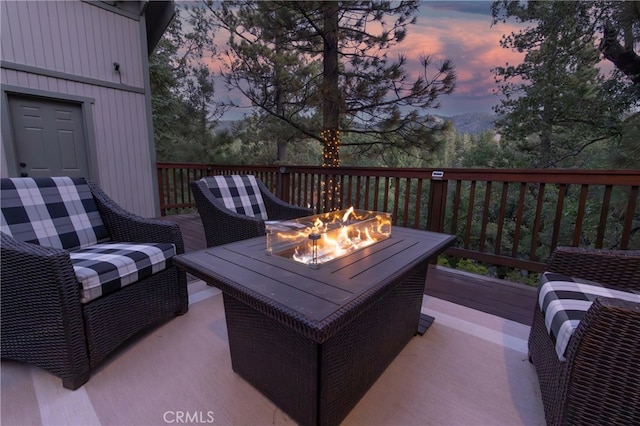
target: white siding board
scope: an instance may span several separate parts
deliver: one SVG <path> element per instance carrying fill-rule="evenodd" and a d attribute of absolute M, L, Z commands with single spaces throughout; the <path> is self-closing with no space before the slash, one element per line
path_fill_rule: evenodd
<path fill-rule="evenodd" d="M 128 84 L 134 85 L 138 85 L 142 83 L 141 74 L 139 70 L 141 65 L 141 61 L 135 59 L 140 57 L 142 54 L 139 49 L 140 44 L 133 45 L 129 40 L 139 40 L 139 35 L 140 29 L 139 25 L 133 26 L 131 22 L 128 22 L 122 35 L 124 45 L 131 44 L 130 48 L 126 50 L 126 55 L 128 76 L 127 80 Z"/>
<path fill-rule="evenodd" d="M 125 63 L 127 59 L 124 57 L 126 50 L 122 41 L 122 31 L 112 31 L 119 26 L 117 24 L 121 17 L 114 14 L 110 14 L 107 21 L 109 25 L 109 32 L 112 33 L 111 37 L 111 41 L 109 44 L 109 57 L 110 81 L 119 82 L 120 78 L 117 73 L 113 69 L 113 62 L 118 62 L 126 67 L 129 65 Z M 123 83 L 128 83 L 123 79 Z"/>
<path fill-rule="evenodd" d="M 83 6 L 82 4 L 77 2 L 68 3 L 69 7 L 66 8 L 66 14 L 67 26 L 69 33 L 69 39 L 67 48 L 70 52 L 71 61 L 70 65 L 71 65 L 70 73 L 77 75 L 82 75 L 81 60 L 81 56 L 78 43 L 78 40 L 81 36 L 76 25 L 75 18 L 75 8 Z"/>
<path fill-rule="evenodd" d="M 18 72 L 17 75 L 17 85 L 23 87 L 29 87 L 28 75 L 26 73 Z"/>
<path fill-rule="evenodd" d="M 42 4 L 31 2 L 26 2 L 27 6 L 27 14 L 31 27 L 31 39 L 33 46 L 33 50 L 35 65 L 38 67 L 44 68 L 47 66 L 43 47 L 43 36 L 40 23 L 40 15 L 37 9 Z"/>
<path fill-rule="evenodd" d="M 0 45 L 2 49 L 2 58 L 7 59 L 5 60 L 15 61 L 15 54 L 14 52 L 12 32 L 10 30 L 9 33 L 0 37 Z M 0 2 L 0 22 L 1 28 L 11 28 L 10 11 L 8 6 L 6 2 Z"/>
<path fill-rule="evenodd" d="M 106 17 L 100 16 L 99 21 L 100 32 L 102 36 L 96 52 L 97 57 L 96 62 L 103 73 L 104 79 L 106 80 L 110 80 L 110 76 L 107 72 L 108 68 L 105 67 L 104 59 L 106 56 L 110 56 L 109 45 L 108 47 L 109 42 L 107 39 L 107 35 L 108 25 Z M 103 10 L 98 10 L 99 15 L 103 15 L 102 14 Z"/>
<path fill-rule="evenodd" d="M 54 78 L 49 78 L 48 81 L 48 90 L 52 92 L 59 92 L 59 87 L 58 80 Z"/>
<path fill-rule="evenodd" d="M 27 74 L 27 83 L 28 87 L 35 88 L 39 88 L 38 83 L 38 76 L 34 74 Z"/>
<path fill-rule="evenodd" d="M 42 45 L 44 53 L 44 61 L 46 69 L 56 69 L 55 57 L 54 53 L 54 40 L 52 36 L 52 28 L 51 22 L 48 16 L 49 5 L 46 2 L 46 6 L 42 5 L 39 7 L 46 9 L 47 14 L 42 13 L 38 14 L 39 18 L 39 24 L 41 29 Z"/>
<path fill-rule="evenodd" d="M 122 31 L 119 32 L 117 37 L 119 49 L 122 54 L 119 61 L 123 67 L 122 78 L 122 82 L 126 84 L 132 85 L 136 84 L 135 74 L 134 67 L 134 62 L 131 56 L 132 48 L 126 48 L 127 44 L 131 44 L 132 43 L 127 41 L 128 32 L 129 25 L 122 25 Z"/>
<path fill-rule="evenodd" d="M 114 81 L 114 74 L 112 70 L 113 54 L 112 49 L 116 49 L 115 37 L 110 32 L 112 15 L 103 10 L 99 10 L 102 33 L 102 41 L 101 48 L 99 52 L 98 62 L 105 73 L 105 80 Z"/>
<path fill-rule="evenodd" d="M 148 130 L 145 124 L 147 122 L 146 117 L 146 102 L 145 98 L 141 96 L 137 98 L 137 103 L 135 123 L 140 123 L 137 127 L 138 134 L 137 134 L 135 146 L 138 154 L 142 161 L 141 167 L 137 170 L 139 182 L 143 182 L 144 188 L 149 188 L 146 192 L 144 201 L 149 215 L 155 215 L 155 194 L 153 194 L 153 182 L 156 172 L 155 167 L 155 163 L 152 163 L 152 159 L 148 143 L 141 143 L 141 141 L 148 141 L 150 137 Z"/>
<path fill-rule="evenodd" d="M 104 16 L 104 11 L 100 10 L 101 15 L 103 15 L 101 19 L 101 24 L 103 36 L 101 50 L 101 56 L 100 60 L 105 71 L 105 79 L 113 82 L 113 77 L 111 71 L 111 64 L 112 52 L 111 50 L 114 45 L 115 38 L 106 39 L 107 33 L 110 38 L 109 30 L 110 24 L 109 20 L 110 16 Z"/>
<path fill-rule="evenodd" d="M 139 86 L 144 87 L 144 78 L 143 61 L 139 60 L 135 60 L 135 58 L 139 58 L 143 55 L 148 55 L 145 42 L 143 49 L 143 44 L 141 38 L 141 31 L 140 24 L 136 25 L 131 24 L 130 27 L 131 34 L 130 36 L 132 40 L 137 40 L 141 41 L 131 50 L 132 62 L 135 66 L 136 74 L 136 85 L 141 85 Z"/>
<path fill-rule="evenodd" d="M 92 75 L 90 64 L 94 62 L 91 58 L 90 53 L 91 51 L 88 46 L 87 35 L 93 32 L 91 28 L 87 26 L 87 18 L 89 15 L 89 11 L 82 8 L 77 8 L 75 11 L 75 19 L 78 30 L 76 31 L 83 36 L 78 38 L 80 52 L 83 52 L 82 57 L 85 59 L 80 61 L 81 71 L 82 75 L 88 76 Z"/>
<path fill-rule="evenodd" d="M 72 73 L 72 61 L 70 43 L 70 30 L 66 12 L 67 10 L 66 2 L 55 2 L 57 9 L 57 14 L 60 30 L 60 42 L 56 47 L 56 52 L 62 59 L 62 67 L 61 71 L 69 73 Z"/>
<path fill-rule="evenodd" d="M 152 177 L 155 172 L 151 165 L 151 160 L 148 145 L 140 142 L 149 140 L 149 137 L 146 126 L 146 118 L 140 113 L 145 111 L 145 98 L 142 96 L 129 96 L 132 100 L 126 103 L 129 107 L 129 112 L 127 115 L 128 126 L 130 130 L 127 144 L 131 159 L 135 159 L 135 165 L 132 166 L 132 178 L 144 187 L 150 189 L 141 194 L 132 194 L 136 202 L 142 202 L 150 215 L 154 214 L 153 209 L 149 207 L 154 205 L 154 197 L 150 190 L 152 187 Z"/>
<path fill-rule="evenodd" d="M 59 79 L 58 82 L 59 92 L 62 93 L 69 93 L 67 87 L 67 80 L 61 79 Z"/>
<path fill-rule="evenodd" d="M 127 125 L 131 133 L 132 143 L 129 144 L 129 149 L 132 157 L 138 159 L 138 164 L 136 168 L 136 174 L 135 178 L 138 180 L 142 179 L 142 171 L 146 169 L 146 157 L 140 148 L 140 144 L 135 142 L 140 140 L 142 129 L 139 123 L 142 123 L 137 119 L 138 117 L 139 103 L 137 98 L 134 102 L 130 103 L 128 107 L 129 111 L 127 118 Z"/>
<path fill-rule="evenodd" d="M 109 44 L 110 51 L 109 62 L 111 69 L 110 79 L 115 82 L 119 82 L 120 78 L 117 73 L 113 69 L 112 62 L 117 62 L 121 64 L 121 66 L 127 67 L 126 60 L 124 56 L 125 52 L 122 41 L 122 31 L 116 31 Z M 116 27 L 116 21 L 119 19 L 114 14 L 110 14 L 108 20 L 109 30 Z M 122 82 L 126 84 L 127 83 L 122 75 Z"/>
<path fill-rule="evenodd" d="M 118 159 L 122 156 L 122 151 L 119 145 L 123 140 L 122 130 L 118 115 L 119 113 L 118 108 L 109 108 L 109 123 L 116 124 L 111 131 L 106 133 L 107 140 L 104 141 L 104 146 L 109 148 L 109 156 L 111 167 L 104 171 L 109 172 L 109 182 L 111 182 L 119 196 L 119 202 L 127 206 L 131 205 L 128 199 L 127 189 L 127 184 L 121 178 L 124 173 L 118 173 L 119 170 L 126 170 L 128 175 L 130 172 L 130 167 Z M 117 105 L 117 95 L 112 91 L 108 91 L 107 99 L 110 105 Z"/>
<path fill-rule="evenodd" d="M 22 53 L 23 57 L 22 59 L 23 63 L 33 63 L 33 45 L 31 41 L 30 37 L 23 37 L 18 39 L 18 44 L 15 49 L 22 49 Z M 12 28 L 12 30 L 23 31 L 26 33 L 30 32 L 31 26 L 29 23 L 29 17 L 23 15 L 27 15 L 27 11 L 25 7 L 22 6 L 22 3 L 18 3 L 19 6 L 16 11 L 16 21 L 18 25 L 18 28 Z"/>
<path fill-rule="evenodd" d="M 101 177 L 103 177 L 102 181 L 108 182 L 111 189 L 114 193 L 121 194 L 121 188 L 119 188 L 119 183 L 113 174 L 115 167 L 115 163 L 112 154 L 113 148 L 112 150 L 110 139 L 116 137 L 115 132 L 117 128 L 116 125 L 107 131 L 107 123 L 114 123 L 115 117 L 111 115 L 116 112 L 106 108 L 100 109 L 100 115 L 97 119 L 101 121 L 105 131 L 102 134 L 102 139 L 98 145 L 101 148 L 102 154 L 100 158 L 104 161 L 105 167 L 101 169 Z M 110 104 L 111 104 L 108 94 L 100 93 L 97 95 L 100 96 Z M 98 92 L 102 92 L 103 88 L 96 88 Z"/>
<path fill-rule="evenodd" d="M 124 123 L 127 130 L 127 138 L 126 147 L 122 150 L 128 154 L 126 154 L 128 158 L 130 167 L 132 171 L 132 179 L 137 182 L 141 181 L 140 173 L 144 166 L 144 158 L 140 156 L 140 154 L 137 148 L 139 145 L 139 130 L 140 126 L 135 124 L 132 118 L 135 114 L 135 111 L 138 103 L 136 98 L 132 98 L 129 100 L 121 99 L 126 108 L 123 108 L 124 116 Z"/>
<path fill-rule="evenodd" d="M 18 85 L 18 81 L 17 72 L 13 70 L 1 69 L 2 73 L 0 75 L 1 80 L 2 84 L 14 85 Z"/>
<path fill-rule="evenodd" d="M 48 78 L 45 76 L 38 75 L 37 77 L 38 81 L 38 87 L 43 89 L 44 90 L 48 90 Z"/>
<path fill-rule="evenodd" d="M 122 79 L 122 83 L 130 85 L 134 85 L 136 82 L 134 66 L 134 62 L 131 55 L 132 47 L 129 36 L 129 25 L 122 25 L 121 30 L 117 35 L 119 50 L 122 53 L 119 57 L 119 63 L 123 66 Z M 127 45 L 131 45 L 130 48 L 126 48 Z"/>
<path fill-rule="evenodd" d="M 22 24 L 20 14 L 21 7 L 17 7 L 22 3 L 11 3 L 11 26 L 10 28 L 11 34 L 20 34 L 23 28 L 28 28 L 26 27 L 22 27 Z M 27 56 L 24 37 L 14 37 L 14 51 L 16 54 L 15 62 L 22 63 L 27 63 Z"/>
<path fill-rule="evenodd" d="M 64 71 L 64 59 L 59 47 L 62 42 L 62 36 L 61 31 L 66 31 L 66 29 L 61 29 L 57 23 L 59 22 L 59 12 L 57 4 L 59 2 L 47 2 L 47 15 L 52 23 L 50 26 L 50 37 L 52 41 L 52 49 L 53 60 L 54 60 L 52 69 L 58 71 Z"/>
<path fill-rule="evenodd" d="M 105 113 L 104 112 L 105 107 L 103 102 L 96 102 L 93 108 L 94 122 L 94 135 L 96 143 L 96 155 L 98 159 L 99 176 L 100 176 L 101 185 L 108 185 L 108 170 L 113 166 L 109 164 L 108 149 L 105 145 L 106 133 L 105 123 L 109 123 L 104 118 Z M 90 88 L 91 97 L 97 100 L 101 98 L 100 88 L 94 86 Z"/>
<path fill-rule="evenodd" d="M 88 14 L 91 24 L 91 28 L 93 29 L 88 36 L 90 41 L 88 45 L 89 50 L 91 53 L 91 65 L 92 75 L 99 79 L 104 80 L 106 75 L 104 70 L 97 62 L 96 58 L 101 50 L 102 39 L 99 35 L 100 25 L 99 12 L 98 8 L 95 7 L 90 9 Z"/>
<path fill-rule="evenodd" d="M 94 15 L 94 8 L 90 8 L 85 14 L 86 38 L 86 43 L 87 53 L 89 60 L 86 61 L 88 66 L 88 75 L 94 76 L 94 77 L 99 79 L 100 76 L 96 62 L 94 59 L 96 52 L 96 46 L 95 42 L 96 34 L 96 29 Z"/>
<path fill-rule="evenodd" d="M 119 107 L 114 109 L 115 113 L 115 123 L 117 123 L 117 133 L 111 138 L 110 142 L 112 145 L 112 152 L 115 162 L 121 166 L 124 170 L 133 171 L 135 165 L 129 162 L 132 160 L 128 154 L 127 139 L 129 133 L 126 127 L 125 116 L 125 106 L 122 100 L 122 93 L 116 93 L 110 90 L 111 98 L 113 105 L 117 105 Z M 132 201 L 130 197 L 131 193 L 127 189 L 125 182 L 120 181 L 120 191 L 126 203 L 130 205 Z"/>

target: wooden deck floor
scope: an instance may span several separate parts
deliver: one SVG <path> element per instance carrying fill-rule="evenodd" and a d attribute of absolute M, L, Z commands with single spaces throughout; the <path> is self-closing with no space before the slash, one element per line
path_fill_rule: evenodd
<path fill-rule="evenodd" d="M 454 270 L 438 266 L 431 266 L 427 276 L 427 281 L 425 287 L 425 294 L 487 313 L 495 315 L 530 326 L 535 305 L 536 290 L 532 287 L 506 281 Z M 183 236 L 186 253 L 206 248 L 206 244 L 201 221 L 198 214 L 185 214 L 165 217 L 161 219 L 174 221 L 180 226 Z"/>

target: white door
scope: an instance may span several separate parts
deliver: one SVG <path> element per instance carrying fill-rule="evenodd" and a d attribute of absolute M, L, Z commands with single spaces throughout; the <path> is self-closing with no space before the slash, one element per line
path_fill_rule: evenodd
<path fill-rule="evenodd" d="M 36 177 L 62 176 L 79 177 L 89 177 L 89 173 L 84 121 L 81 104 L 26 96 L 9 95 L 8 99 L 16 156 L 18 175 Z"/>

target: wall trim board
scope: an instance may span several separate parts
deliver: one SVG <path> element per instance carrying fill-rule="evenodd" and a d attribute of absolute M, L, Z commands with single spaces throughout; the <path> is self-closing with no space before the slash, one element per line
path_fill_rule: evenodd
<path fill-rule="evenodd" d="M 145 94 L 145 87 L 137 87 L 124 84 L 101 80 L 67 73 L 38 67 L 29 65 L 15 63 L 13 62 L 2 60 L 0 63 L 0 67 L 5 69 L 33 74 L 87 84 L 93 86 L 104 87 L 129 92 L 141 94 Z"/>

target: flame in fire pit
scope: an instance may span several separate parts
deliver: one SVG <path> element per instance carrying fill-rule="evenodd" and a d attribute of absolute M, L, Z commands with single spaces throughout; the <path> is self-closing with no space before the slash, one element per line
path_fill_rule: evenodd
<path fill-rule="evenodd" d="M 267 225 L 267 249 L 269 253 L 285 257 L 310 266 L 314 267 L 376 243 L 389 237 L 391 233 L 391 216 L 387 213 L 356 210 L 352 207 L 347 210 L 312 216 L 295 220 Z"/>

